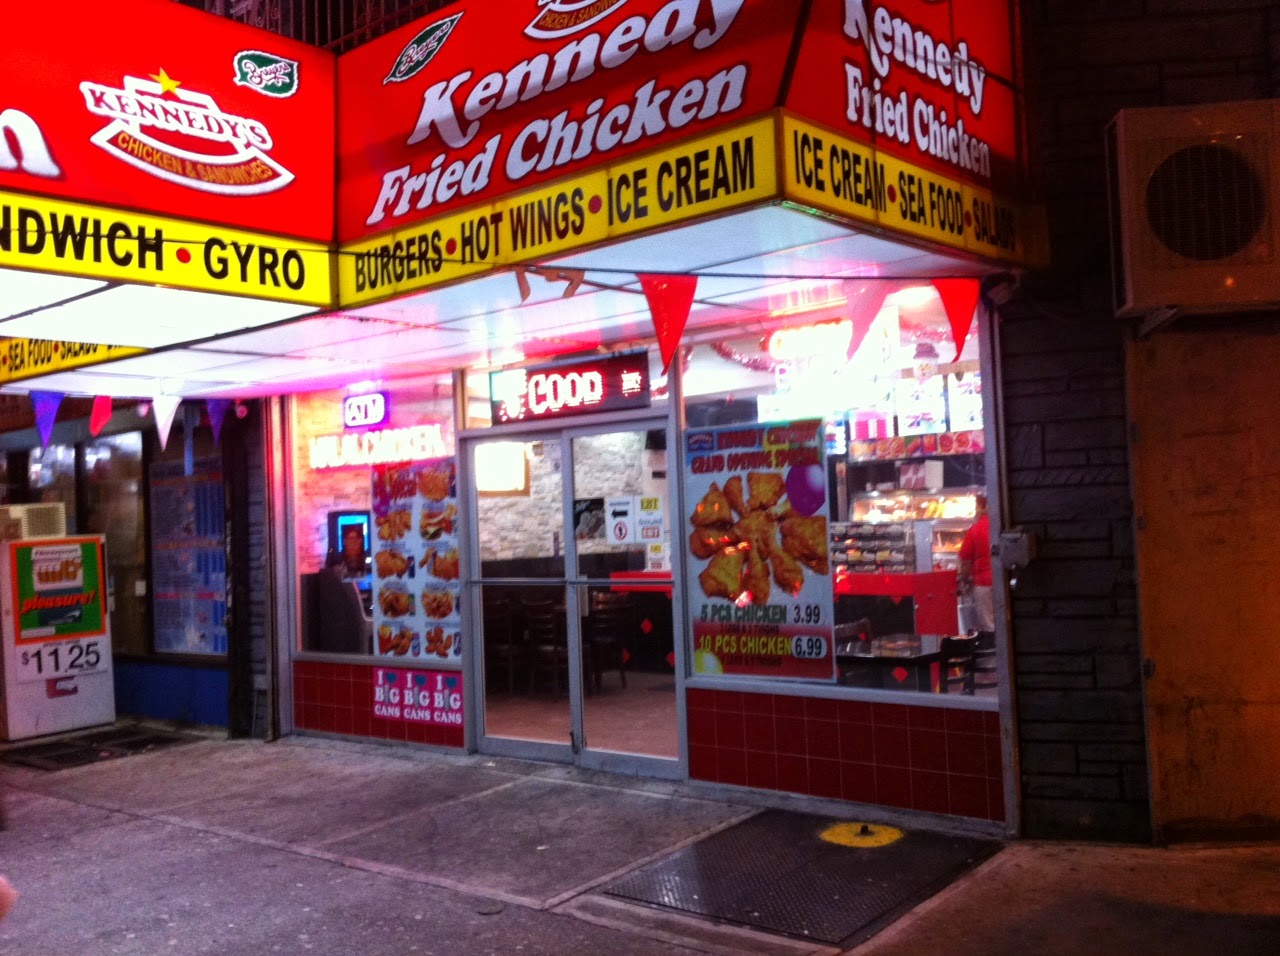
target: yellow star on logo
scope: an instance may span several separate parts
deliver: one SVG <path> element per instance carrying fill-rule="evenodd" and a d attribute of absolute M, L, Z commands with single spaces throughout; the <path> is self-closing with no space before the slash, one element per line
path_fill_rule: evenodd
<path fill-rule="evenodd" d="M 158 74 L 152 74 L 151 78 L 160 84 L 162 94 L 174 92 L 181 86 L 181 82 L 175 80 L 168 76 L 163 67 Z"/>

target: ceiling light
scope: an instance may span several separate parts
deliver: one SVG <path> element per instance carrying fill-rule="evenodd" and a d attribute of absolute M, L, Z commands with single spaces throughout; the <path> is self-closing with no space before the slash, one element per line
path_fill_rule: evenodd
<path fill-rule="evenodd" d="M 106 283 L 102 281 L 51 275 L 0 268 L 0 317 L 15 315 L 42 308 L 104 287 Z"/>
<path fill-rule="evenodd" d="M 898 290 L 887 298 L 900 308 L 909 309 L 920 308 L 932 302 L 938 298 L 936 289 L 931 285 L 919 285 Z"/>
<path fill-rule="evenodd" d="M 220 336 L 312 313 L 315 307 L 223 295 L 125 284 L 75 301 L 43 309 L 18 319 L 0 320 L 0 335 L 19 336 L 148 348 L 155 348 Z"/>

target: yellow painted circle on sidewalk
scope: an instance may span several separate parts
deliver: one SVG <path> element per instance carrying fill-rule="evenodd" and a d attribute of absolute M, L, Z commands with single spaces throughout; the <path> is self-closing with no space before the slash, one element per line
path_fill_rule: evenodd
<path fill-rule="evenodd" d="M 842 846 L 857 848 L 876 848 L 888 846 L 903 838 L 904 832 L 892 827 L 853 822 L 834 824 L 819 835 L 823 841 Z"/>

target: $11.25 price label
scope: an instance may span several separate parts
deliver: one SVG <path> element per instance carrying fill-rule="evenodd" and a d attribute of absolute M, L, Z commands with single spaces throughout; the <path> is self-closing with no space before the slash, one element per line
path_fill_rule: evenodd
<path fill-rule="evenodd" d="M 71 677 L 106 671 L 107 666 L 106 657 L 110 650 L 101 638 L 83 639 L 43 643 L 35 646 L 16 648 L 17 682 L 34 682 L 57 678 Z"/>

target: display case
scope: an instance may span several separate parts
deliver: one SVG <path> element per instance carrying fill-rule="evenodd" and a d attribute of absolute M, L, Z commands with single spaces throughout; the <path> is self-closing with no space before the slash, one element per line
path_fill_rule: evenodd
<path fill-rule="evenodd" d="M 976 489 L 961 489 L 939 493 L 925 493 L 906 490 L 875 492 L 854 495 L 850 502 L 849 522 L 831 524 L 831 552 L 833 564 L 849 573 L 925 573 L 935 570 L 958 570 L 959 553 L 964 537 L 976 514 Z"/>

